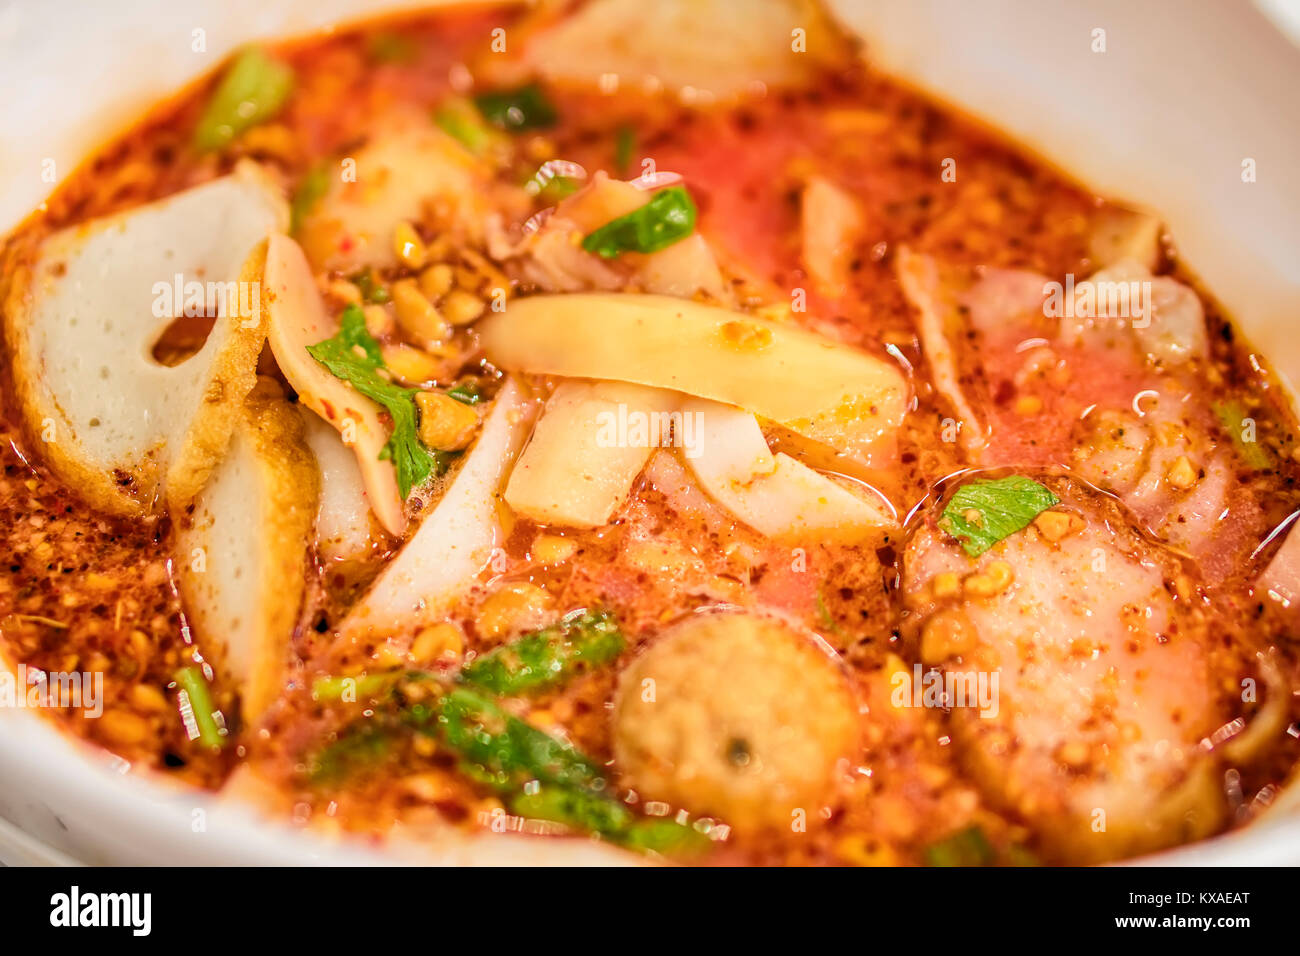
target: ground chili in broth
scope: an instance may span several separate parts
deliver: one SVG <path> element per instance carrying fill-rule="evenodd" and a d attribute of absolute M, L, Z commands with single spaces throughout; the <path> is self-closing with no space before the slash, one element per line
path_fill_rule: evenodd
<path fill-rule="evenodd" d="M 864 67 L 829 73 L 806 90 L 774 90 L 724 106 L 685 106 L 671 96 L 546 87 L 560 119 L 553 128 L 518 136 L 519 168 L 557 157 L 618 175 L 621 130 L 635 130 L 633 158 L 681 174 L 700 210 L 699 228 L 736 276 L 742 305 L 782 299 L 806 282 L 799 250 L 799 191 L 812 171 L 842 185 L 859 201 L 871 231 L 842 296 L 809 295 L 807 312 L 793 318 L 830 338 L 898 359 L 915 390 L 889 492 L 911 518 L 904 534 L 869 547 L 807 543 L 797 560 L 708 501 L 689 503 L 666 464 L 643 474 L 629 503 L 604 529 L 564 533 L 577 549 L 570 561 L 545 567 L 532 555 L 543 528 L 523 518 L 513 522 L 495 582 L 539 584 L 560 610 L 600 605 L 616 612 L 631 645 L 620 661 L 530 700 L 522 714 L 542 729 L 558 729 L 599 764 L 613 760 L 609 712 L 619 669 L 662 623 L 715 603 L 776 606 L 822 636 L 844 659 L 871 708 L 884 702 L 868 685 L 894 655 L 911 664 L 917 648 L 901 571 L 908 534 L 967 464 L 960 445 L 935 438 L 945 407 L 930 378 L 911 310 L 895 276 L 895 255 L 900 243 L 955 268 L 1031 270 L 1054 278 L 1090 272 L 1088 234 L 1107 203 L 962 115 Z M 54 711 L 53 720 L 138 767 L 216 790 L 244 763 L 276 788 L 271 802 L 302 823 L 378 836 L 401 824 L 554 832 L 555 826 L 511 818 L 496 795 L 458 770 L 458 762 L 419 736 L 395 743 L 377 760 L 338 780 L 313 778 L 303 768 L 366 707 L 313 701 L 312 675 L 354 673 L 374 663 L 379 646 L 333 640 L 331 632 L 350 600 L 398 546 L 391 541 L 359 566 L 316 568 L 284 697 L 239 745 L 215 752 L 187 739 L 171 675 L 198 652 L 173 581 L 166 517 L 130 521 L 94 514 L 43 465 L 37 437 L 19 433 L 7 380 L 0 415 L 0 552 L 0 645 L 7 660 L 49 670 L 102 670 L 106 675 L 105 717 L 97 721 Z M 189 138 L 212 82 L 200 82 L 97 153 L 8 241 L 12 257 L 54 229 L 164 196 L 228 171 L 241 154 L 257 159 L 291 191 L 317 163 L 363 140 L 390 110 L 408 103 L 428 112 L 449 93 L 458 64 L 469 62 L 510 14 L 466 9 L 344 30 L 276 48 L 297 74 L 296 89 L 271 136 L 200 156 Z M 730 833 L 703 857 L 713 863 L 919 863 L 940 838 L 977 826 L 999 860 L 1063 861 L 1029 822 L 984 795 L 955 752 L 943 711 L 913 711 L 900 720 L 863 720 L 864 746 L 835 805 L 803 830 L 758 836 Z M 1030 336 L 1015 327 L 961 366 L 963 383 L 987 400 L 995 435 L 989 467 L 1069 468 L 1079 435 L 1069 425 L 1091 401 L 1142 382 L 1085 354 L 1071 355 L 1068 384 L 1017 380 L 1016 341 Z M 1256 544 L 1297 507 L 1294 420 L 1276 383 L 1212 301 L 1206 300 L 1210 356 L 1188 383 L 1213 399 L 1232 397 L 1253 415 L 1275 467 L 1239 475 L 1234 497 L 1250 504 L 1241 535 Z M 1241 680 L 1256 675 L 1255 654 L 1275 648 L 1286 686 L 1300 688 L 1300 666 L 1284 612 L 1251 588 L 1274 546 L 1240 551 L 1203 597 L 1210 625 L 1209 665 L 1229 715 L 1251 717 L 1257 706 L 1240 704 Z M 1297 758 L 1295 733 L 1282 734 L 1247 764 L 1234 767 L 1225 820 L 1245 823 L 1272 797 Z M 485 651 L 504 639 L 477 630 L 486 594 L 477 588 L 456 611 L 469 651 Z M 227 714 L 237 714 L 236 691 L 217 677 L 214 702 Z M 943 182 L 936 171 L 952 156 L 959 162 L 956 182 Z M 494 370 L 466 365 L 491 390 Z M 1186 275 L 1172 248 L 1164 266 Z"/>

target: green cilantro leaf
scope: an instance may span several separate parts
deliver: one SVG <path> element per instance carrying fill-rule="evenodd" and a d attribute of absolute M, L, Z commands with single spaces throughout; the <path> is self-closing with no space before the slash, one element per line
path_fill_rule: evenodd
<path fill-rule="evenodd" d="M 596 229 L 582 240 L 582 249 L 606 259 L 613 258 L 624 252 L 652 253 L 663 249 L 689 236 L 694 231 L 697 210 L 686 188 L 678 186 L 661 190 L 645 205 Z"/>
<path fill-rule="evenodd" d="M 392 460 L 402 499 L 409 496 L 411 489 L 424 481 L 432 474 L 442 474 L 450 462 L 450 455 L 426 448 L 417 437 L 418 414 L 415 400 L 416 390 L 403 387 L 385 379 L 377 373 L 385 367 L 378 343 L 366 330 L 363 311 L 359 306 L 349 305 L 342 315 L 340 331 L 334 336 L 308 348 L 308 353 L 334 376 L 349 383 L 361 394 L 384 406 L 392 420 L 391 436 L 379 455 L 380 460 Z"/>
<path fill-rule="evenodd" d="M 1011 476 L 1001 479 L 971 482 L 958 489 L 945 508 L 938 525 L 955 538 L 961 539 L 962 546 L 969 556 L 978 557 L 998 542 L 1027 526 L 1037 515 L 1059 503 L 1059 498 L 1043 485 L 1022 476 Z"/>
<path fill-rule="evenodd" d="M 515 89 L 486 92 L 475 98 L 475 103 L 483 117 L 490 123 L 512 132 L 549 127 L 555 124 L 557 117 L 556 111 L 538 84 L 534 83 Z"/>

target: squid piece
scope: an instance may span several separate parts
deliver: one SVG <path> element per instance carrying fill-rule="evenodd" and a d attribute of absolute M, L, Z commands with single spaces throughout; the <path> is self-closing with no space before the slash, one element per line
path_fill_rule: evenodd
<path fill-rule="evenodd" d="M 501 487 L 528 435 L 538 408 L 522 387 L 508 378 L 495 398 L 480 433 L 440 500 L 427 514 L 395 558 L 389 562 L 369 590 L 341 623 L 339 630 L 342 635 L 412 633 L 415 628 L 433 619 L 475 581 L 490 561 L 492 550 L 503 541 L 498 515 Z"/>
<path fill-rule="evenodd" d="M 290 639 L 297 624 L 306 584 L 307 548 L 319 499 L 320 475 L 304 439 L 302 419 L 273 380 L 262 378 L 243 404 L 227 453 L 195 501 L 193 509 L 178 516 L 175 544 L 180 592 L 201 648 L 223 647 L 217 658 L 240 685 L 243 718 L 251 723 L 280 695 Z"/>
<path fill-rule="evenodd" d="M 141 515 L 163 502 L 176 509 L 189 505 L 223 454 L 244 399 L 256 380 L 256 362 L 266 333 L 260 311 L 265 239 L 288 225 L 288 211 L 282 197 L 253 164 L 245 164 L 232 174 L 158 201 L 53 234 L 40 244 L 30 265 L 16 274 L 3 312 L 6 338 L 13 350 L 14 384 L 19 407 L 31 435 L 41 437 L 50 466 L 94 506 L 114 514 Z M 153 348 L 170 324 L 184 314 L 214 317 L 213 327 L 197 353 L 169 367 L 153 357 Z"/>
<path fill-rule="evenodd" d="M 811 177 L 802 192 L 801 215 L 802 258 L 805 268 L 820 292 L 833 298 L 845 293 L 850 276 L 855 246 L 864 226 L 864 218 L 858 203 L 852 196 L 822 177 Z"/>
<path fill-rule="evenodd" d="M 334 376 L 308 353 L 307 348 L 337 333 L 337 324 L 328 316 L 303 250 L 288 236 L 275 236 L 267 245 L 265 285 L 269 296 L 267 338 L 280 370 L 297 393 L 301 402 L 340 432 L 345 444 L 354 449 L 371 510 L 388 533 L 400 538 L 406 529 L 406 518 L 393 463 L 379 458 L 388 438 L 388 430 L 383 421 L 381 407 Z"/>
<path fill-rule="evenodd" d="M 959 437 L 961 443 L 969 452 L 976 452 L 987 444 L 986 426 L 977 415 L 962 387 L 953 342 L 959 331 L 960 319 L 953 304 L 948 301 L 941 288 L 938 265 L 928 256 L 912 253 L 905 245 L 898 250 L 896 267 L 902 291 L 917 313 L 917 329 L 923 353 L 929 366 L 935 386 L 948 401 L 960 426 Z"/>
<path fill-rule="evenodd" d="M 1208 627 L 1196 602 L 1175 597 L 1185 568 L 1174 554 L 1141 538 L 1114 503 L 1062 481 L 1054 485 L 1063 502 L 974 560 L 930 518 L 915 534 L 905 553 L 905 587 L 922 664 L 939 667 L 966 688 L 997 679 L 990 707 L 955 706 L 949 718 L 962 760 L 991 800 L 1026 819 L 1051 851 L 1075 862 L 1099 862 L 1176 844 L 1212 833 L 1224 813 L 1213 761 L 1201 742 L 1220 724 L 1207 661 Z"/>
<path fill-rule="evenodd" d="M 682 416 L 698 420 L 696 453 L 686 453 L 687 460 L 702 488 L 740 521 L 775 539 L 858 542 L 898 526 L 892 507 L 882 500 L 871 503 L 784 453 L 771 453 L 754 415 L 741 409 L 694 398 L 682 405 Z"/>
<path fill-rule="evenodd" d="M 478 327 L 486 356 L 499 367 L 515 371 L 577 378 L 610 379 L 677 391 L 738 406 L 865 464 L 891 462 L 896 452 L 896 432 L 907 410 L 908 388 L 898 369 L 885 361 L 792 326 L 664 295 L 537 295 L 512 302 L 505 311 L 488 316 Z"/>
<path fill-rule="evenodd" d="M 657 447 L 673 437 L 672 426 L 681 427 L 682 415 L 674 414 L 682 398 L 678 393 L 615 382 L 564 382 L 555 389 L 529 442 L 511 474 L 505 493 L 505 501 L 516 513 L 540 523 L 589 529 L 605 525 L 628 495 L 634 482 Z M 634 427 L 644 433 L 631 434 Z"/>

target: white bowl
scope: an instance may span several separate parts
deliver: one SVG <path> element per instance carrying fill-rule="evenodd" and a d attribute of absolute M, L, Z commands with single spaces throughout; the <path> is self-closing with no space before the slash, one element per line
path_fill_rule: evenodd
<path fill-rule="evenodd" d="M 845 23 L 866 38 L 873 61 L 1016 137 L 1094 190 L 1152 208 L 1168 222 L 1182 253 L 1260 351 L 1288 382 L 1300 381 L 1300 340 L 1290 316 L 1300 311 L 1300 181 L 1293 173 L 1293 157 L 1300 153 L 1300 116 L 1291 100 L 1300 86 L 1300 52 L 1254 6 L 1229 0 L 1090 0 L 1086 3 L 1048 4 L 1033 0 L 838 0 L 832 4 Z M 0 164 L 10 173 L 0 188 L 0 228 L 8 230 L 41 202 L 52 186 L 41 175 L 51 159 L 59 179 L 146 108 L 253 37 L 296 34 L 394 9 L 432 5 L 363 0 L 118 0 L 111 4 L 49 0 L 0 7 L 0 89 L 23 92 L 0 100 Z M 610 854 L 583 841 L 563 844 L 507 837 L 470 841 L 455 837 L 423 850 L 330 841 L 257 819 L 242 807 L 130 773 L 115 758 L 70 738 L 26 710 L 0 710 L 0 862 L 167 864 L 443 862 L 605 862 Z M 1300 815 L 1277 813 L 1241 831 L 1149 858 L 1148 862 L 1267 865 L 1300 863 Z M 1268 0 L 1267 7 L 1298 15 L 1294 0 Z M 1242 162 L 1253 159 L 1258 181 L 1242 182 Z M 1095 30 L 1105 30 L 1106 52 L 1094 52 Z M 205 50 L 193 49 L 201 30 Z"/>

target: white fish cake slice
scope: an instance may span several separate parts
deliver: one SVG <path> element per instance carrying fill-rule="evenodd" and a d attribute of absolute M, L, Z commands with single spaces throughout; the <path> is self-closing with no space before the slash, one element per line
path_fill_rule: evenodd
<path fill-rule="evenodd" d="M 217 660 L 240 687 L 244 720 L 253 721 L 280 695 L 286 651 L 301 610 L 307 576 L 307 551 L 319 502 L 320 472 L 306 441 L 302 417 L 272 380 L 261 379 L 242 406 L 227 452 L 187 514 L 177 514 L 176 552 L 182 598 L 204 655 Z"/>
<path fill-rule="evenodd" d="M 266 236 L 287 226 L 288 214 L 282 196 L 249 165 L 229 175 L 150 204 L 66 229 L 44 239 L 27 265 L 17 270 L 4 309 L 5 334 L 12 348 L 17 400 L 31 434 L 43 440 L 46 458 L 57 473 L 98 509 L 127 515 L 147 513 L 160 502 L 189 503 L 223 452 L 243 398 L 254 385 L 256 361 L 265 335 L 260 316 L 260 289 Z M 186 304 L 174 301 L 177 275 L 182 283 L 200 283 L 204 302 L 225 302 L 201 350 L 172 368 L 152 356 L 153 344 Z"/>

